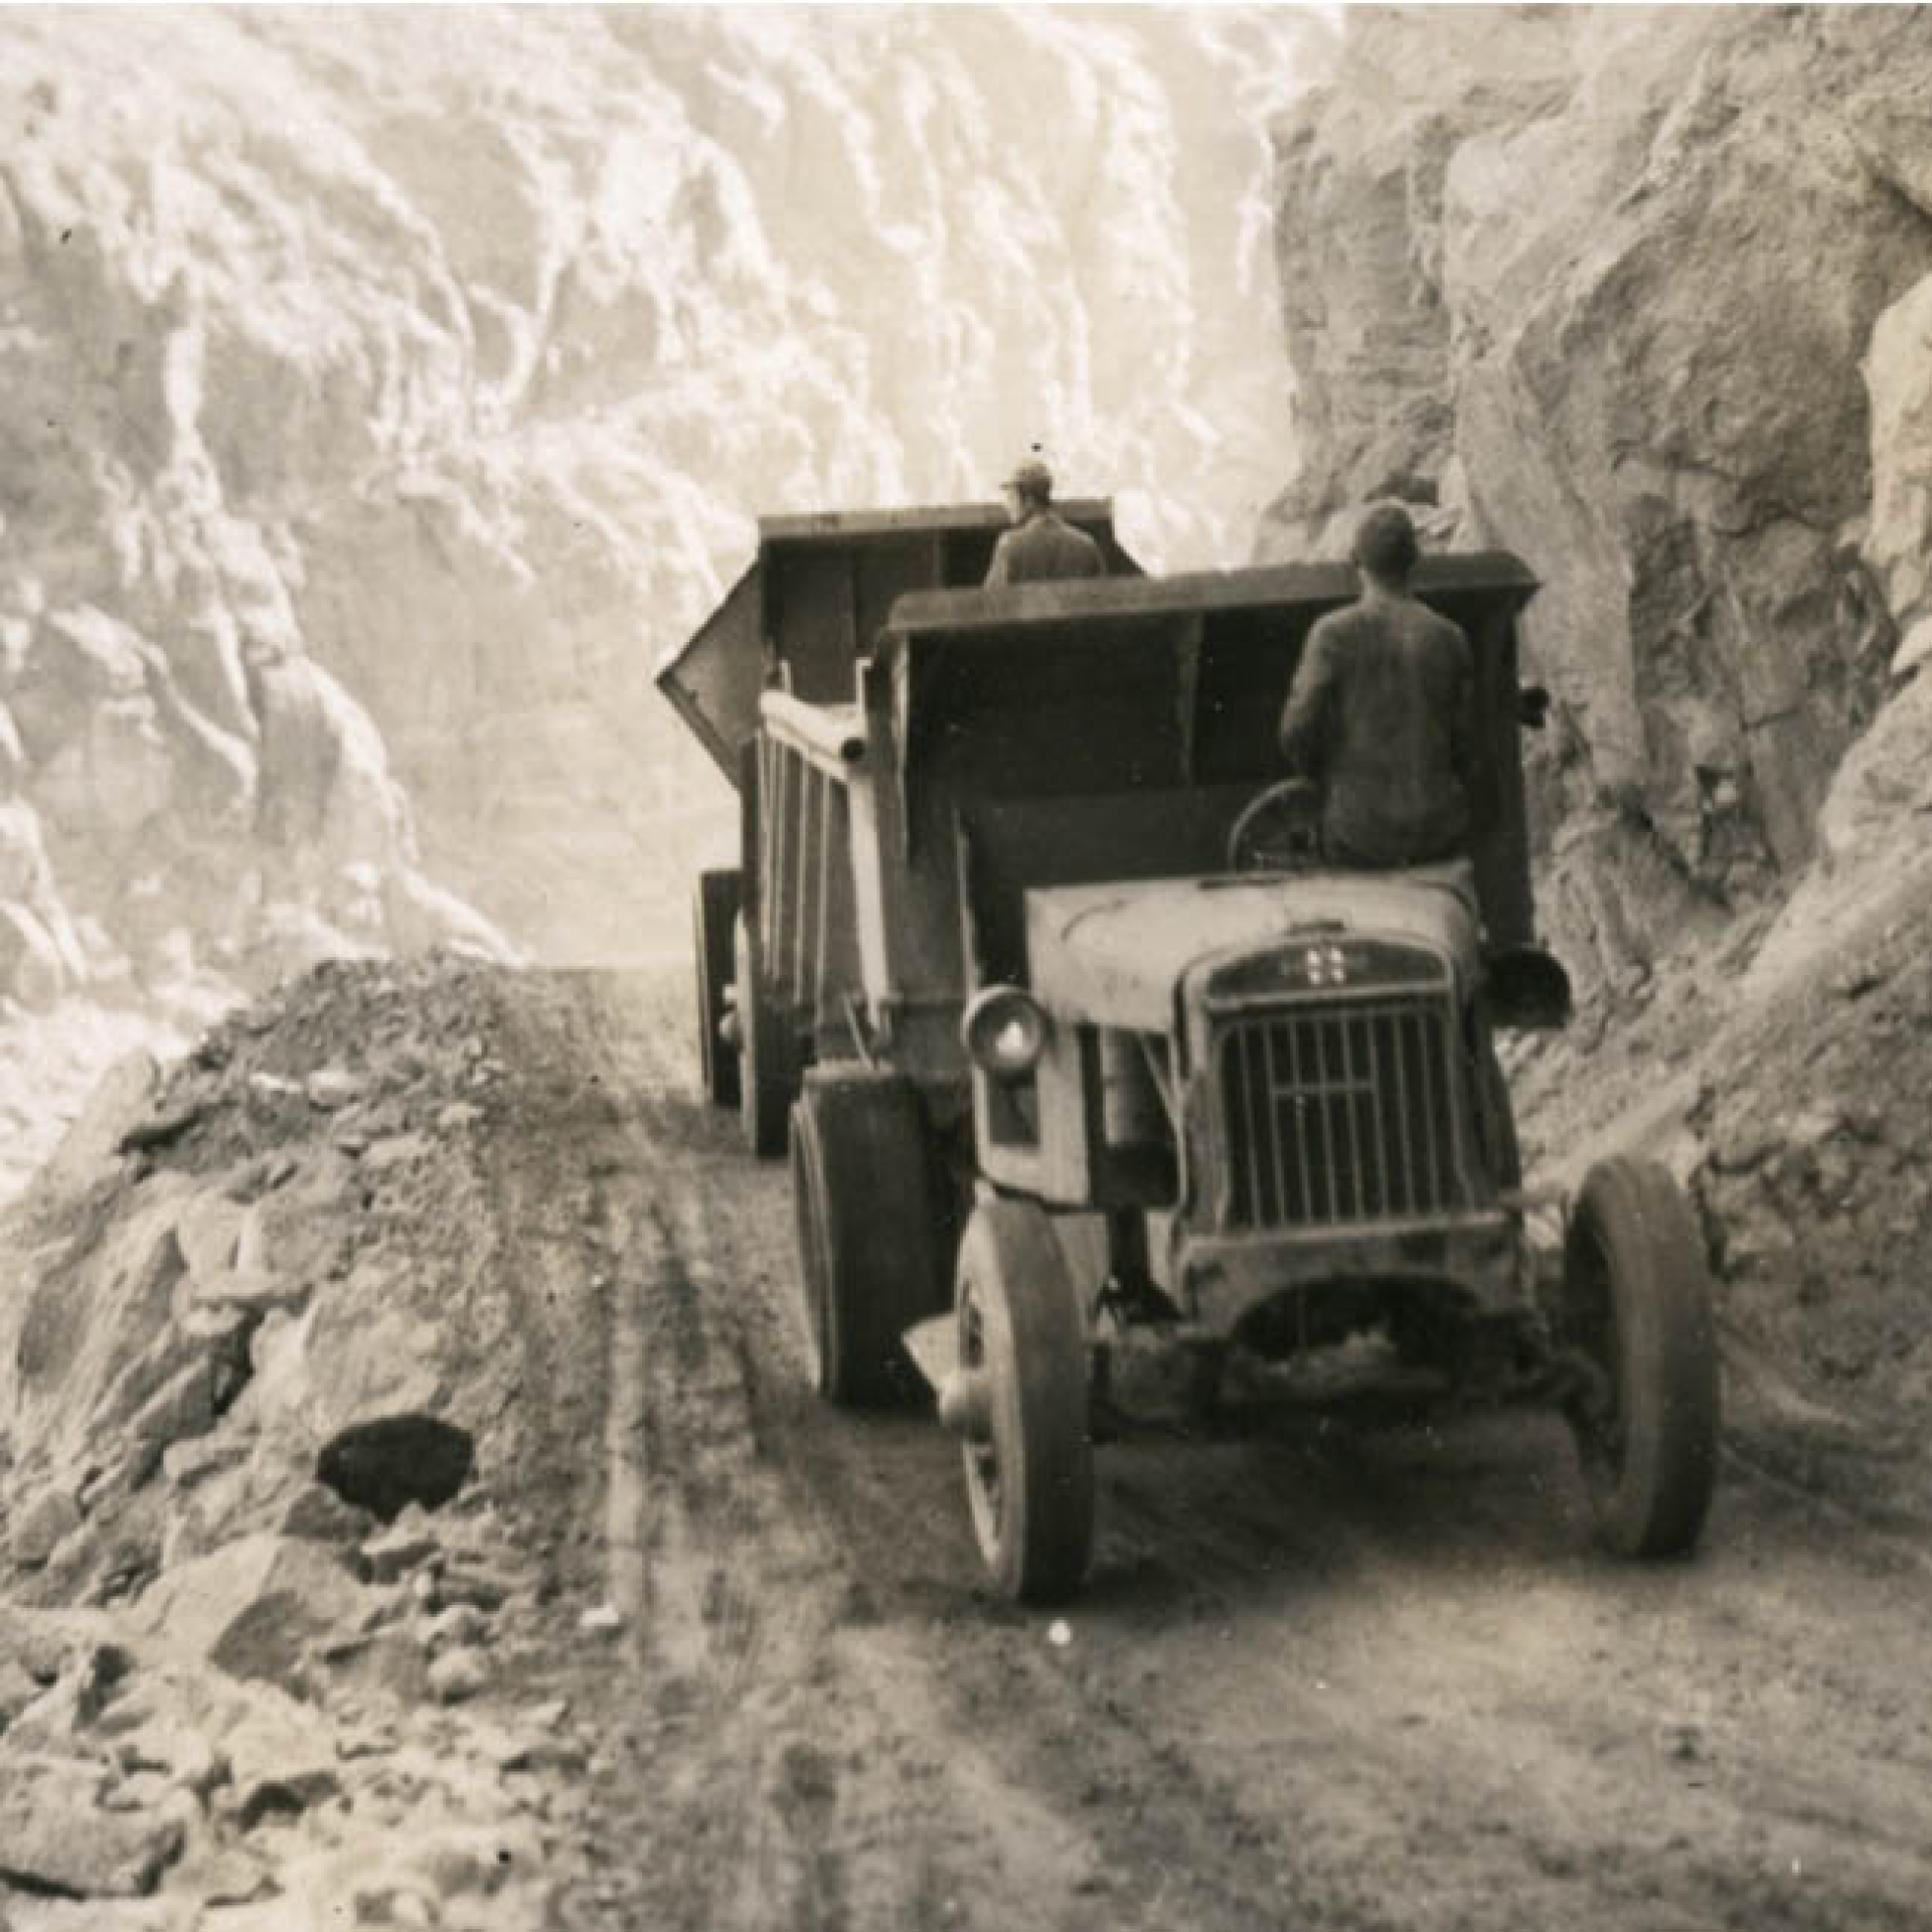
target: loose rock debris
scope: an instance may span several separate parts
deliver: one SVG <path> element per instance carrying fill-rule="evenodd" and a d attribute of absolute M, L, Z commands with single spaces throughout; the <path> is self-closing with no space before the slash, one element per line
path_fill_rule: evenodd
<path fill-rule="evenodd" d="M 439 957 L 411 964 L 326 965 L 217 1028 L 170 1068 L 137 1063 L 107 1081 L 36 1187 L 9 1214 L 0 1328 L 0 1925 L 284 1931 L 360 1923 L 532 1926 L 545 1922 L 546 1801 L 514 1773 L 565 1722 L 553 1699 L 538 1699 L 531 1732 L 518 1728 L 520 1637 L 547 1590 L 544 1570 L 492 1502 L 490 1487 L 522 1454 L 512 1293 L 482 1244 L 473 1134 L 504 1101 L 505 1067 L 478 1049 L 493 1000 L 488 968 Z"/>

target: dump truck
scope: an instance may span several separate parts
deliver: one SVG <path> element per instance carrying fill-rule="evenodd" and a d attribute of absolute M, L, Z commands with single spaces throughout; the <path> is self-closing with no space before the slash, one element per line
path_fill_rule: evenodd
<path fill-rule="evenodd" d="M 763 520 L 754 561 L 714 614 L 663 668 L 660 684 L 740 792 L 741 865 L 696 881 L 697 1053 L 709 1097 L 739 1110 L 750 1151 L 790 1157 L 805 1311 L 820 1393 L 836 1403 L 887 1402 L 931 1384 L 939 1422 L 959 1435 L 968 1515 L 990 1576 L 1015 1599 L 1050 1603 L 1078 1590 L 1095 1543 L 1095 1446 L 1155 1412 L 1226 1417 L 1236 1370 L 1246 1403 L 1320 1391 L 1324 1366 L 1554 1404 L 1570 1420 L 1598 1539 L 1630 1557 L 1684 1552 L 1701 1536 L 1715 1476 L 1719 1397 L 1707 1257 L 1695 1214 L 1667 1170 L 1637 1155 L 1602 1160 L 1572 1193 L 1526 1189 L 1498 1034 L 1566 1024 L 1570 983 L 1536 934 L 1520 738 L 1538 703 L 1518 686 L 1518 621 L 1537 580 L 1505 552 L 1426 556 L 1414 589 L 1471 640 L 1477 724 L 1469 857 L 1410 870 L 1347 871 L 1321 862 L 1313 787 L 1282 772 L 1275 728 L 1309 627 L 1357 593 L 1352 567 L 1326 562 L 1147 576 L 1118 545 L 1107 502 L 1068 505 L 1110 560 L 1103 579 L 979 588 L 1000 518 L 991 505 Z"/>

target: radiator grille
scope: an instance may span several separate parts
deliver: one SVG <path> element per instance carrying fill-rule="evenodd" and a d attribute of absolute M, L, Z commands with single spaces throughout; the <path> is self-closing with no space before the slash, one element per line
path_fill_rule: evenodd
<path fill-rule="evenodd" d="M 1296 1009 L 1239 1016 L 1222 1033 L 1218 1057 L 1230 1154 L 1226 1221 L 1231 1227 L 1320 1226 L 1417 1216 L 1449 1210 L 1460 1203 L 1444 1012 L 1440 1003 L 1409 1000 Z"/>

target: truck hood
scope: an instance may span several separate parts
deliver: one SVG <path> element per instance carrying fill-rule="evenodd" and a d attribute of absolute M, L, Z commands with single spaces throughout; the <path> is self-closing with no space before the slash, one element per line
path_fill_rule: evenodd
<path fill-rule="evenodd" d="M 1379 874 L 1340 872 L 1214 876 L 1048 887 L 1025 894 L 1030 991 L 1055 1017 L 1166 1034 L 1173 1022 L 1175 990 L 1186 971 L 1204 962 L 1284 943 L 1314 928 L 1335 927 L 1359 936 L 1420 946 L 1460 963 L 1474 958 L 1479 937 L 1471 873 L 1464 864 Z"/>

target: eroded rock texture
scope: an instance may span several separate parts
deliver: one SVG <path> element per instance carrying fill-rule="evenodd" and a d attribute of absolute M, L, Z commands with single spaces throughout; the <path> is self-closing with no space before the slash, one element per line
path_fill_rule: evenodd
<path fill-rule="evenodd" d="M 1458 548 L 1502 544 L 1526 556 L 1546 582 L 1529 619 L 1530 667 L 1557 694 L 1556 726 L 1538 749 L 1536 818 L 1567 858 L 1542 901 L 1555 936 L 1587 982 L 1636 978 L 1680 924 L 1778 885 L 1817 852 L 1852 860 L 1867 806 L 1827 799 L 1846 748 L 1877 717 L 1900 668 L 1932 643 L 1926 556 L 1932 380 L 1932 18 L 1917 10 L 1447 10 L 1350 14 L 1326 85 L 1278 124 L 1277 253 L 1297 394 L 1299 471 L 1262 525 L 1263 554 L 1339 548 L 1352 506 L 1382 493 L 1407 498 Z"/>
<path fill-rule="evenodd" d="M 685 875 L 666 856 L 733 831 L 727 794 L 651 687 L 652 672 L 746 562 L 754 512 L 976 498 L 1036 439 L 1074 488 L 1121 492 L 1170 559 L 1236 554 L 1277 478 L 1285 391 L 1266 290 L 1264 107 L 1292 79 L 1293 19 L 858 11 L 738 16 L 407 10 L 328 23 L 294 14 L 8 18 L 0 105 L 12 133 L 0 180 L 0 796 L 31 800 L 62 897 L 135 950 L 252 942 L 279 904 L 375 944 L 462 927 L 462 909 L 419 888 L 426 871 L 543 955 L 612 959 L 683 946 Z M 68 980 L 86 950 L 34 895 L 40 848 L 2 827 L 0 992 Z"/>
<path fill-rule="evenodd" d="M 1042 442 L 1073 489 L 1116 492 L 1132 543 L 1169 566 L 1239 556 L 1280 472 L 1286 390 L 1268 283 L 1266 113 L 1294 88 L 1302 16 L 1276 11 L 1062 16 L 1039 10 L 419 10 L 64 13 L 15 9 L 0 21 L 0 1191 L 23 1177 L 131 1030 L 98 1015 L 166 1005 L 177 1049 L 226 1001 L 317 957 L 450 939 L 574 961 L 675 956 L 688 943 L 688 874 L 734 849 L 732 795 L 652 687 L 653 671 L 745 565 L 756 512 L 979 498 L 1029 442 Z"/>

